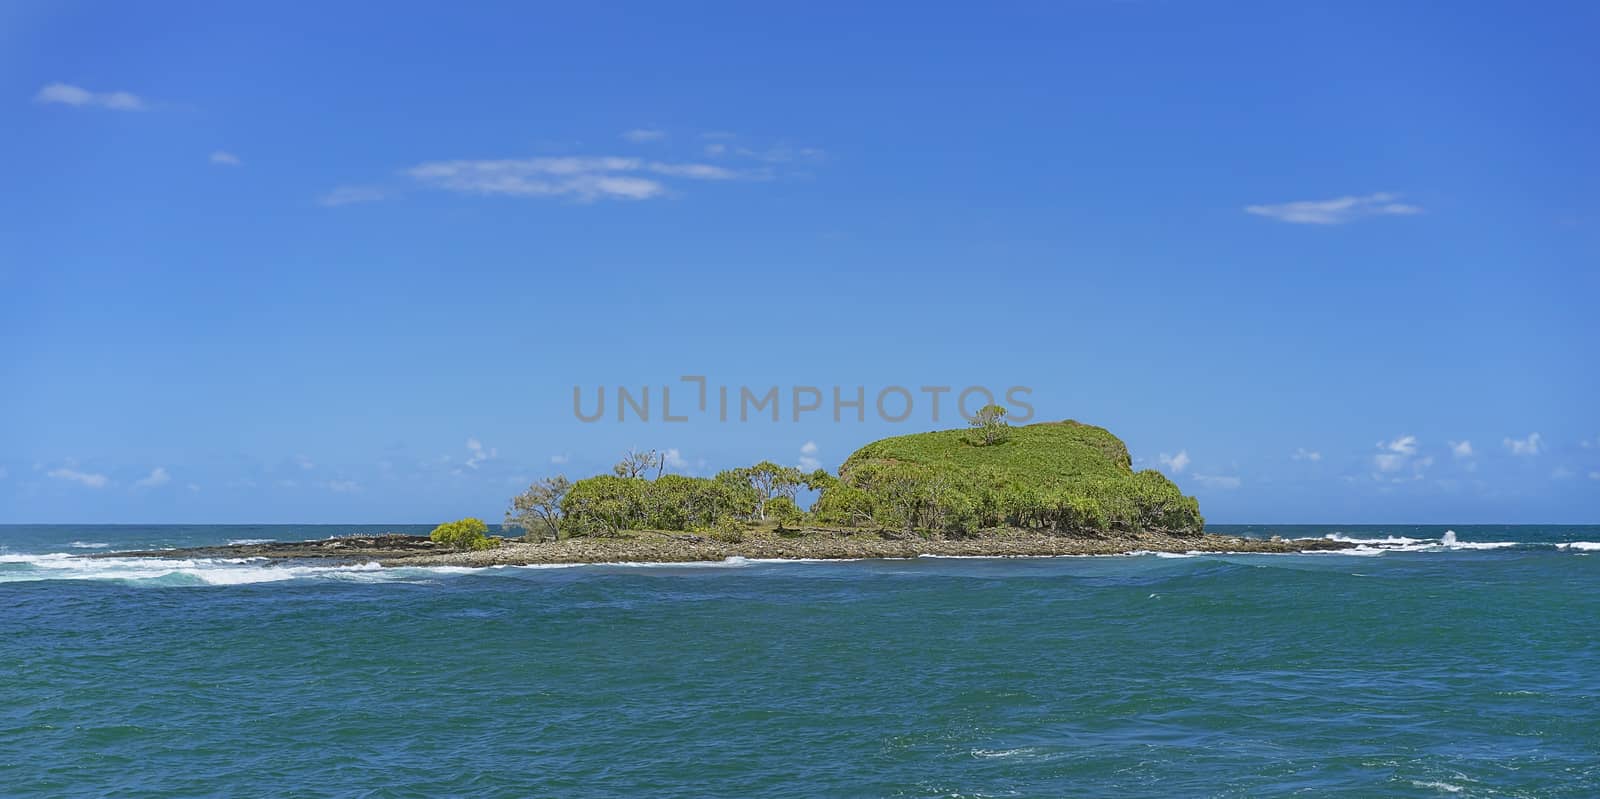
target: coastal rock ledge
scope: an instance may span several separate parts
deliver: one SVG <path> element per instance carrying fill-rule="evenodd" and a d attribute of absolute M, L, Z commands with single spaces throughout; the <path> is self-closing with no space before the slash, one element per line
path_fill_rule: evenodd
<path fill-rule="evenodd" d="M 851 530 L 807 528 L 745 536 L 741 541 L 718 540 L 696 534 L 639 532 L 613 538 L 588 537 L 535 543 L 501 538 L 493 548 L 473 551 L 450 551 L 425 537 L 396 534 L 349 536 L 310 541 L 258 543 L 162 550 L 96 553 L 85 557 L 214 558 L 254 558 L 378 563 L 383 566 L 469 566 L 607 563 L 662 563 L 718 561 L 730 558 L 816 560 L 899 558 L 923 556 L 1005 557 L 1132 554 L 1142 552 L 1185 553 L 1289 553 L 1344 550 L 1356 545 L 1327 539 L 1268 539 L 1213 535 L 1176 535 L 1158 532 L 1110 533 L 1095 536 L 1042 534 L 1034 531 L 985 531 L 981 536 L 961 538 L 928 538 Z"/>

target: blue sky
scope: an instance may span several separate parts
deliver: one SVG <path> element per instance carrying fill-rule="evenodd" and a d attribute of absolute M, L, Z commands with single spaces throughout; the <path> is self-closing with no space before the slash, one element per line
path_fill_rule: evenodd
<path fill-rule="evenodd" d="M 834 421 L 824 411 L 797 421 L 578 422 L 572 388 L 663 386 L 700 374 L 713 386 L 893 386 L 1028 386 L 1037 418 L 1089 420 L 1121 434 L 1141 463 L 1171 474 L 1216 522 L 1600 522 L 1600 413 L 1596 413 L 1600 223 L 1594 5 L 1092 2 L 940 7 L 817 5 L 774 11 L 742 5 L 343 5 L 312 10 L 279 4 L 19 2 L 0 8 L 0 397 L 0 522 L 429 522 L 471 514 L 498 520 L 509 496 L 536 476 L 602 471 L 628 446 L 673 450 L 677 470 L 698 474 L 763 458 L 834 466 L 871 438 L 933 427 L 922 407 L 906 423 Z"/>

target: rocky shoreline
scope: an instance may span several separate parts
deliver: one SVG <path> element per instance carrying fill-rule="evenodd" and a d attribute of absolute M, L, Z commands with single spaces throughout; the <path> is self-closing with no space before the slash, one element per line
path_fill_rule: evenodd
<path fill-rule="evenodd" d="M 958 557 L 1004 557 L 1209 552 L 1285 553 L 1345 550 L 1356 545 L 1327 539 L 1266 539 L 1213 535 L 1175 535 L 1157 532 L 1115 533 L 1093 536 L 1052 535 L 1020 530 L 998 530 L 967 538 L 929 539 L 863 531 L 808 528 L 800 530 L 749 534 L 734 542 L 699 535 L 643 532 L 615 538 L 577 538 L 537 544 L 510 538 L 487 550 L 449 551 L 436 546 L 425 537 L 396 534 L 339 537 L 315 541 L 258 543 L 176 549 L 91 554 L 85 557 L 216 558 L 264 558 L 278 560 L 330 560 L 338 562 L 377 562 L 383 566 L 462 566 L 466 567 L 601 563 L 666 563 L 719 561 L 731 558 L 804 560 L 906 558 L 928 555 Z"/>

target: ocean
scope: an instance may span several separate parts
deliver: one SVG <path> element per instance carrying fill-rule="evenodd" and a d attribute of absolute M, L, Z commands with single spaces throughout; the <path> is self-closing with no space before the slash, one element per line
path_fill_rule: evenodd
<path fill-rule="evenodd" d="M 1600 797 L 1600 526 L 1216 526 L 1227 534 L 1342 537 L 1366 542 L 1353 553 L 783 562 L 468 569 L 276 566 L 261 562 L 82 560 L 83 553 L 424 528 L 381 526 L 0 526 L 0 795 L 24 797 L 538 797 L 1257 797 Z"/>

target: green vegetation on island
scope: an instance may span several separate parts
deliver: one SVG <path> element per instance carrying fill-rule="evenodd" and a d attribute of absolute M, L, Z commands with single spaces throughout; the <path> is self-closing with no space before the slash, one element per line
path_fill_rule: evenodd
<path fill-rule="evenodd" d="M 490 548 L 496 544 L 495 540 L 487 537 L 488 528 L 486 523 L 480 519 L 470 517 L 442 524 L 433 529 L 428 537 L 436 544 L 459 550 L 481 550 Z"/>
<path fill-rule="evenodd" d="M 610 473 L 570 482 L 563 476 L 541 480 L 513 499 L 504 526 L 522 530 L 527 541 L 548 541 L 579 537 L 612 538 L 643 530 L 696 533 L 715 540 L 737 542 L 748 529 L 812 527 L 878 531 L 892 535 L 923 539 L 980 537 L 990 530 L 1022 530 L 1064 535 L 1098 535 L 1115 532 L 1198 536 L 1205 526 L 1197 503 L 1157 470 L 1133 471 L 1126 445 L 1106 430 L 1072 421 L 1012 427 L 1005 423 L 1005 409 L 991 405 L 975 415 L 970 429 L 937 431 L 887 438 L 864 446 L 849 457 L 835 475 L 820 469 L 809 472 L 767 461 L 701 478 L 665 473 L 664 457 L 654 451 L 630 452 Z M 805 511 L 795 501 L 802 488 L 816 493 L 815 502 Z"/>

